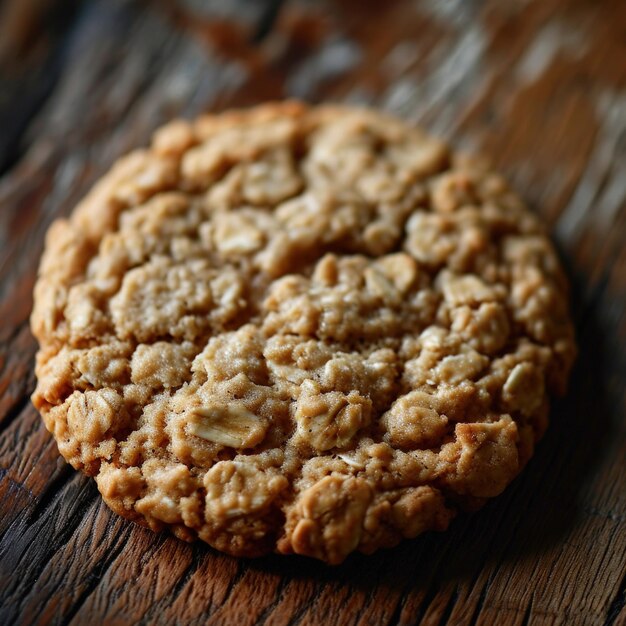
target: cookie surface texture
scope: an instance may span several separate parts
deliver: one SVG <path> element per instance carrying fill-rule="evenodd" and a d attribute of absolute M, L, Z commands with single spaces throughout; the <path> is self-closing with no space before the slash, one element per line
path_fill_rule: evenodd
<path fill-rule="evenodd" d="M 37 282 L 31 325 L 40 345 L 36 366 L 38 384 L 32 398 L 66 461 L 94 478 L 105 501 L 115 512 L 158 530 L 167 527 L 184 540 L 200 539 L 221 551 L 242 557 L 274 552 L 307 555 L 336 565 L 354 550 L 369 553 L 432 529 L 444 530 L 458 509 L 475 508 L 502 491 L 524 466 L 547 425 L 549 395 L 563 393 L 575 352 L 565 279 L 558 258 L 539 221 L 497 174 L 401 121 L 373 111 L 332 106 L 311 107 L 288 102 L 171 123 L 156 132 L 151 147 L 121 158 L 67 219 L 58 220 L 50 228 Z"/>

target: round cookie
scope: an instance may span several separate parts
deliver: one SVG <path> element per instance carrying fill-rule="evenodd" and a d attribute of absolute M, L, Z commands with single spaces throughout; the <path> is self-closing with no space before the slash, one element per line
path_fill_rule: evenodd
<path fill-rule="evenodd" d="M 430 529 L 445 530 L 458 508 L 473 508 L 501 492 L 524 466 L 547 425 L 548 394 L 563 394 L 575 351 L 564 274 L 543 228 L 501 177 L 477 161 L 459 157 L 440 142 L 401 121 L 373 111 L 335 106 L 313 107 L 287 102 L 171 123 L 157 132 L 150 148 L 124 156 L 67 218 L 51 225 L 36 287 L 31 326 L 40 344 L 36 368 L 38 383 L 33 399 L 64 458 L 94 478 L 103 497 L 113 511 L 158 530 L 167 527 L 184 540 L 199 538 L 228 554 L 254 556 L 272 551 L 309 555 L 336 565 L 355 549 L 368 553 Z"/>

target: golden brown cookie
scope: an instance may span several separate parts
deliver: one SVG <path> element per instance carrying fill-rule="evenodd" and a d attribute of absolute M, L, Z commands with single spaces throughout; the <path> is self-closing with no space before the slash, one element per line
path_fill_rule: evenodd
<path fill-rule="evenodd" d="M 563 394 L 575 351 L 564 274 L 543 228 L 501 177 L 397 119 L 370 110 L 282 103 L 169 124 L 157 132 L 151 146 L 122 158 L 68 218 L 51 226 L 36 286 L 32 328 L 40 343 L 34 401 L 65 459 L 94 478 L 112 510 L 157 529 L 168 527 L 183 540 L 198 538 L 229 554 L 252 556 L 272 551 L 303 554 L 337 564 L 355 549 L 368 553 L 430 529 L 445 529 L 458 507 L 475 506 L 500 493 L 522 468 L 546 427 L 549 393 Z"/>

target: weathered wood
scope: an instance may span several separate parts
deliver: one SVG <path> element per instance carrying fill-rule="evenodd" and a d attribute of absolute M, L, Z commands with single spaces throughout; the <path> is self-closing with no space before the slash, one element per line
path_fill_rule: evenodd
<path fill-rule="evenodd" d="M 512 3 L 451 0 L 366 2 L 356 0 L 235 2 L 93 0 L 73 3 L 56 22 L 34 21 L 45 32 L 38 49 L 28 31 L 12 56 L 0 45 L 0 168 L 5 167 L 0 186 L 0 623 L 213 624 L 626 624 L 626 56 L 626 3 L 540 0 Z M 140 528 L 113 515 L 101 502 L 93 483 L 64 465 L 28 398 L 35 384 L 32 369 L 35 345 L 27 326 L 34 278 L 45 230 L 53 218 L 66 213 L 120 154 L 147 141 L 153 129 L 168 119 L 286 96 L 374 104 L 405 116 L 471 150 L 485 152 L 551 226 L 570 274 L 580 353 L 569 396 L 554 406 L 550 429 L 529 466 L 508 490 L 478 513 L 459 517 L 447 534 L 432 534 L 369 557 L 355 555 L 337 569 L 297 557 L 238 560 Z M 57 1 L 27 2 L 53 15 Z"/>

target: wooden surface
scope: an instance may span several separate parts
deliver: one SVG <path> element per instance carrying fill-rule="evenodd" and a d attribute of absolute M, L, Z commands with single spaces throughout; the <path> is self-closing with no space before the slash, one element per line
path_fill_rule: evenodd
<path fill-rule="evenodd" d="M 137 2 L 118 0 L 3 0 L 0 11 L 0 625 L 8 624 L 375 624 L 626 624 L 626 2 L 534 0 L 517 2 L 352 0 L 224 1 Z M 551 427 L 528 468 L 505 493 L 476 514 L 458 517 L 447 534 L 431 534 L 371 557 L 355 556 L 336 569 L 298 557 L 235 560 L 201 545 L 187 545 L 167 535 L 156 535 L 114 516 L 101 502 L 93 482 L 65 466 L 28 398 L 34 387 L 33 360 L 35 345 L 27 325 L 34 279 L 44 232 L 55 215 L 66 214 L 120 153 L 146 142 L 152 130 L 167 119 L 287 96 L 373 104 L 396 112 L 465 148 L 485 152 L 550 224 L 573 284 L 572 303 L 581 351 L 568 397 L 554 406 Z"/>

